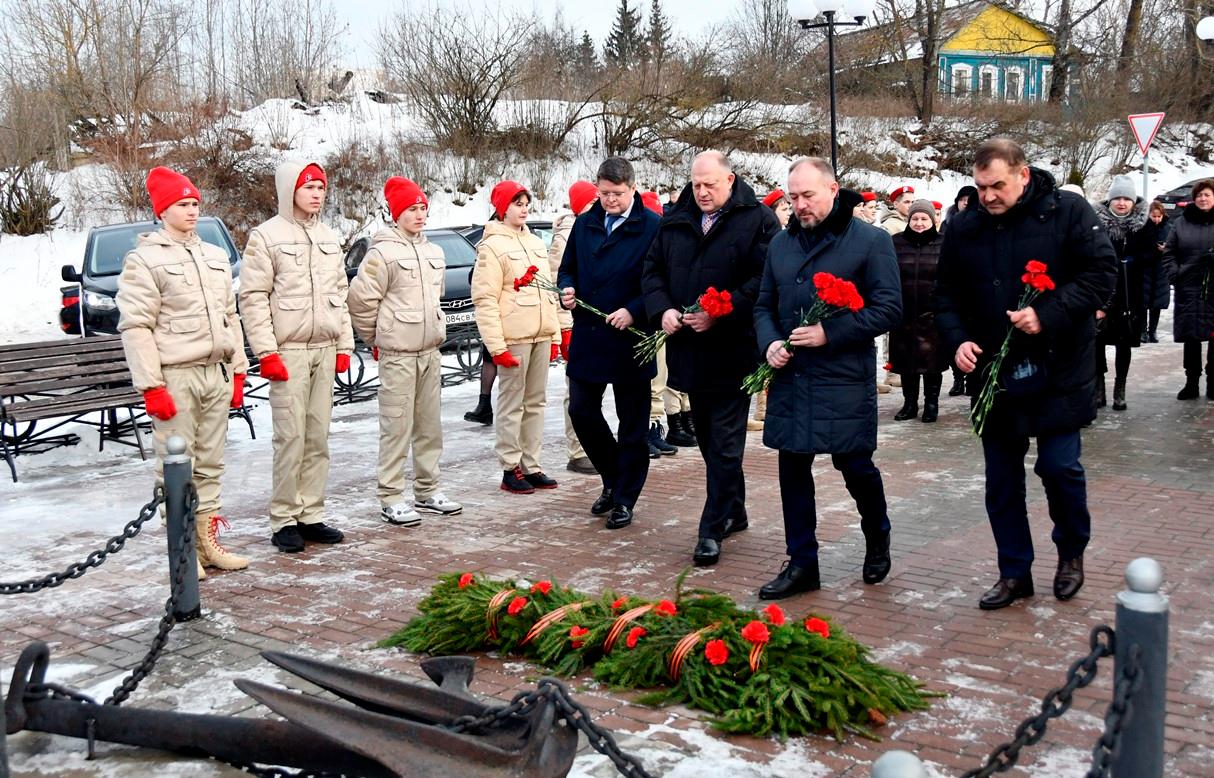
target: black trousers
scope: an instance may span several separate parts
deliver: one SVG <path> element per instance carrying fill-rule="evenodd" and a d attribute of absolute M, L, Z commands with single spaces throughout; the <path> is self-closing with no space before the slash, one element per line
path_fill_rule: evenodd
<path fill-rule="evenodd" d="M 706 498 L 698 531 L 699 537 L 711 538 L 719 541 L 723 539 L 725 527 L 730 520 L 741 522 L 746 520 L 744 475 L 742 467 L 746 438 L 746 424 L 751 397 L 740 389 L 736 391 L 716 392 L 688 392 L 699 447 L 706 466 Z"/>
<path fill-rule="evenodd" d="M 1202 371 L 1202 341 L 1185 341 L 1183 345 L 1183 364 L 1187 378 L 1200 378 Z M 1207 378 L 1211 375 L 1214 364 L 1214 340 L 1207 341 L 1205 367 Z"/>
<path fill-rule="evenodd" d="M 570 378 L 569 414 L 574 430 L 586 454 L 600 474 L 605 488 L 614 490 L 614 504 L 634 508 L 647 478 L 649 466 L 647 439 L 649 425 L 650 381 L 611 383 L 619 425 L 614 436 L 603 414 L 602 401 L 608 384 L 582 381 Z"/>
<path fill-rule="evenodd" d="M 779 479 L 787 549 L 791 564 L 802 567 L 817 560 L 819 544 L 816 538 L 816 495 L 812 467 L 815 456 L 810 454 L 780 451 L 778 457 Z M 869 545 L 875 545 L 890 529 L 881 473 L 872 461 L 872 452 L 832 455 L 832 465 L 842 474 L 848 492 L 855 501 L 861 518 L 861 529 Z"/>

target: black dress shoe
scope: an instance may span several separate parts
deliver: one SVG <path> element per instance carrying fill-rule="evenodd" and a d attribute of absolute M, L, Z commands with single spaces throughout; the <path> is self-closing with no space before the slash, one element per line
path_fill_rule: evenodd
<path fill-rule="evenodd" d="M 979 607 L 984 610 L 995 610 L 1010 606 L 1016 599 L 1030 597 L 1035 594 L 1031 577 L 1024 578 L 1000 578 L 997 583 L 980 597 Z"/>
<path fill-rule="evenodd" d="M 599 496 L 594 502 L 590 509 L 592 514 L 597 516 L 605 514 L 611 511 L 614 506 L 613 489 L 609 488 L 604 488 Z"/>
<path fill-rule="evenodd" d="M 820 589 L 820 581 L 818 565 L 816 560 L 804 566 L 799 566 L 788 563 L 773 580 L 762 586 L 759 591 L 759 598 L 765 600 L 781 599 L 802 592 L 816 591 Z"/>
<path fill-rule="evenodd" d="M 1064 561 L 1060 560 L 1053 583 L 1054 596 L 1059 600 L 1068 600 L 1074 597 L 1081 589 L 1084 583 L 1083 560 L 1082 555 L 1074 559 Z"/>
<path fill-rule="evenodd" d="M 627 506 L 621 505 L 616 505 L 612 510 L 610 515 L 606 522 L 605 527 L 610 530 L 624 528 L 630 525 L 633 519 L 633 510 Z"/>
<path fill-rule="evenodd" d="M 723 537 L 728 537 L 733 534 L 747 530 L 749 526 L 748 518 L 744 517 L 740 519 L 728 519 L 723 533 Z"/>
<path fill-rule="evenodd" d="M 721 547 L 720 542 L 714 539 L 705 537 L 700 537 L 693 552 L 693 562 L 695 566 L 700 567 L 715 565 L 719 561 Z"/>
<path fill-rule="evenodd" d="M 326 544 L 336 544 L 342 542 L 344 535 L 340 530 L 328 526 L 322 522 L 318 522 L 310 524 L 300 523 L 297 526 L 299 534 L 304 541 Z"/>
<path fill-rule="evenodd" d="M 891 568 L 891 560 L 889 551 L 890 543 L 890 532 L 885 532 L 880 540 L 867 548 L 862 570 L 862 578 L 865 584 L 875 584 L 885 579 Z"/>

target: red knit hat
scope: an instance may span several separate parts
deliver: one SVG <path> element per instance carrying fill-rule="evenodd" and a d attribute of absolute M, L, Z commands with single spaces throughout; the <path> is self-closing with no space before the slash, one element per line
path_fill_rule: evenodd
<path fill-rule="evenodd" d="M 915 191 L 913 187 L 909 185 L 903 185 L 891 191 L 889 197 L 890 201 L 896 201 L 904 194 L 909 193 L 913 194 Z"/>
<path fill-rule="evenodd" d="M 588 204 L 597 198 L 597 189 L 594 184 L 584 180 L 578 180 L 569 187 L 568 196 L 571 209 L 575 215 L 581 214 Z"/>
<path fill-rule="evenodd" d="M 863 202 L 872 202 L 877 200 L 877 196 L 875 192 L 871 191 L 863 191 L 861 195 Z"/>
<path fill-rule="evenodd" d="M 327 187 L 327 178 L 323 169 L 317 163 L 309 163 L 300 173 L 295 184 L 295 191 L 311 181 L 318 180 Z"/>
<path fill-rule="evenodd" d="M 154 215 L 158 218 L 163 211 L 180 200 L 192 198 L 201 201 L 201 196 L 199 191 L 187 177 L 166 167 L 154 167 L 148 174 L 146 181 L 146 186 L 151 202 Z"/>
<path fill-rule="evenodd" d="M 642 203 L 648 209 L 660 216 L 664 215 L 664 210 L 659 198 L 658 193 L 653 191 L 646 191 L 641 194 Z"/>
<path fill-rule="evenodd" d="M 520 193 L 530 194 L 522 184 L 511 180 L 505 180 L 495 185 L 491 191 L 490 201 L 498 218 L 503 220 L 507 208 Z"/>
<path fill-rule="evenodd" d="M 420 204 L 425 205 L 428 209 L 428 199 L 422 190 L 415 182 L 400 176 L 393 176 L 388 179 L 384 186 L 384 193 L 393 221 L 397 221 L 402 213 L 413 205 Z"/>
<path fill-rule="evenodd" d="M 762 200 L 763 204 L 770 208 L 774 208 L 775 204 L 781 199 L 785 197 L 783 190 L 777 188 L 771 192 Z"/>

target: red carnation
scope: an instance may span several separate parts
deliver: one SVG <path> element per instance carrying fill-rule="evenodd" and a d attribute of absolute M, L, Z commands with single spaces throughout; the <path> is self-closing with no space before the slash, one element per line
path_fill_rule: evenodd
<path fill-rule="evenodd" d="M 468 572 L 460 576 L 458 583 L 459 588 L 465 588 L 474 582 L 474 577 L 472 573 Z"/>
<path fill-rule="evenodd" d="M 1055 289 L 1055 284 L 1049 276 L 1044 274 L 1040 274 L 1032 277 L 1028 282 L 1036 291 L 1040 292 L 1049 291 Z"/>
<path fill-rule="evenodd" d="M 773 603 L 766 607 L 762 612 L 767 616 L 769 621 L 775 626 L 783 626 L 786 622 L 785 612 L 777 605 Z"/>
<path fill-rule="evenodd" d="M 825 620 L 815 617 L 809 617 L 804 623 L 806 629 L 811 632 L 815 632 L 819 634 L 824 638 L 829 638 L 830 634 L 829 624 Z"/>
<path fill-rule="evenodd" d="M 1042 274 L 1046 273 L 1048 268 L 1046 264 L 1036 260 L 1031 260 L 1026 263 L 1026 271 L 1032 274 Z"/>
<path fill-rule="evenodd" d="M 571 645 L 573 649 L 580 649 L 583 645 L 583 641 L 577 639 L 588 634 L 589 630 L 580 626 L 574 625 L 569 631 L 569 636 L 573 639 Z"/>
<path fill-rule="evenodd" d="M 673 616 L 677 614 L 677 608 L 675 604 L 668 600 L 661 600 L 654 608 L 655 612 L 662 615 Z"/>
<path fill-rule="evenodd" d="M 507 613 L 512 616 L 516 615 L 526 607 L 528 601 L 525 597 L 517 596 L 510 602 Z"/>
<path fill-rule="evenodd" d="M 550 581 L 542 580 L 533 585 L 530 590 L 533 593 L 541 593 L 546 595 L 550 592 L 552 585 Z"/>
<path fill-rule="evenodd" d="M 768 642 L 770 638 L 770 633 L 766 625 L 759 621 L 755 620 L 748 623 L 741 631 L 741 636 L 746 640 L 752 643 L 759 644 Z"/>
<path fill-rule="evenodd" d="M 723 664 L 728 660 L 729 654 L 728 648 L 724 641 L 720 639 L 715 639 L 708 642 L 705 648 L 704 654 L 707 660 L 711 665 L 716 666 Z"/>
<path fill-rule="evenodd" d="M 626 603 L 628 597 L 622 596 L 617 599 L 613 602 L 611 606 L 613 610 L 618 610 L 623 607 Z"/>
<path fill-rule="evenodd" d="M 648 632 L 644 627 L 637 626 L 632 628 L 627 635 L 625 643 L 629 649 L 635 648 L 637 643 L 640 638 Z"/>
<path fill-rule="evenodd" d="M 713 318 L 720 318 L 732 312 L 733 308 L 731 300 L 731 294 L 727 291 L 719 291 L 714 287 L 710 287 L 697 299 L 697 304 L 701 310 Z"/>

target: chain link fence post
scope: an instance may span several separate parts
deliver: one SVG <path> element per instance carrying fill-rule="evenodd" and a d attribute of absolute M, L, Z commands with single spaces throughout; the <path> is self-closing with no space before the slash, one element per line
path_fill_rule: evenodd
<path fill-rule="evenodd" d="M 929 778 L 929 774 L 923 763 L 912 753 L 901 750 L 892 750 L 887 752 L 874 762 L 872 772 L 872 778 Z"/>
<path fill-rule="evenodd" d="M 1116 610 L 1115 677 L 1120 679 L 1132 646 L 1139 646 L 1138 672 L 1142 675 L 1141 683 L 1132 699 L 1132 719 L 1121 734 L 1120 748 L 1111 756 L 1112 775 L 1139 778 L 1163 778 L 1169 607 L 1168 598 L 1159 592 L 1163 579 L 1162 567 L 1154 559 L 1142 557 L 1127 564 L 1125 575 L 1127 590 L 1118 593 Z"/>
<path fill-rule="evenodd" d="M 201 615 L 196 552 L 194 540 L 196 516 L 189 506 L 189 486 L 192 480 L 192 463 L 183 438 L 175 435 L 169 438 L 166 445 L 167 454 L 164 460 L 164 475 L 166 510 L 166 521 L 170 578 L 175 605 L 173 609 L 174 619 L 179 622 L 195 619 Z M 186 557 L 185 566 L 186 574 L 181 577 L 180 589 L 173 573 L 179 568 L 177 555 L 179 548 Z"/>

